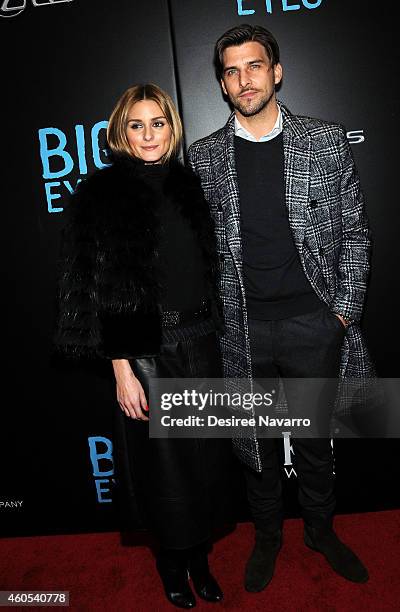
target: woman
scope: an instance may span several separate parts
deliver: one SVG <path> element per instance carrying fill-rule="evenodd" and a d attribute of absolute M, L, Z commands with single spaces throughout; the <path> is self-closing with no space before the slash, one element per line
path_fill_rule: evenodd
<path fill-rule="evenodd" d="M 63 268 L 60 285 L 60 312 L 57 344 L 66 353 L 112 360 L 118 402 L 116 440 L 117 477 L 127 493 L 134 488 L 136 502 L 145 513 L 160 545 L 157 565 L 168 599 L 178 607 L 189 608 L 195 606 L 195 598 L 188 582 L 188 572 L 199 597 L 214 602 L 220 601 L 224 595 L 209 570 L 207 553 L 214 513 L 222 507 L 229 460 L 229 440 L 155 439 L 148 437 L 148 394 L 152 378 L 217 377 L 221 375 L 216 329 L 220 326 L 215 289 L 216 262 L 212 221 L 197 178 L 177 161 L 183 135 L 180 119 L 170 97 L 154 84 L 131 86 L 122 96 L 111 115 L 107 133 L 111 165 L 81 183 L 70 204 L 70 219 L 64 235 Z"/>

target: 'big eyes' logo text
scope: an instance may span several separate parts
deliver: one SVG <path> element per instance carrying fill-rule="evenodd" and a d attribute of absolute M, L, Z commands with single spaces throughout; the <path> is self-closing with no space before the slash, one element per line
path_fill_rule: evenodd
<path fill-rule="evenodd" d="M 40 154 L 48 212 L 53 213 L 63 212 L 63 204 L 68 195 L 73 193 L 79 181 L 92 170 L 103 168 L 108 165 L 106 154 L 100 143 L 104 138 L 108 121 L 98 121 L 90 129 L 81 124 L 75 125 L 73 133 L 70 129 L 66 132 L 56 127 L 41 128 L 38 133 L 40 146 Z"/>
<path fill-rule="evenodd" d="M 272 14 L 274 9 L 277 11 L 279 3 L 281 9 L 283 12 L 300 10 L 303 7 L 307 9 L 316 9 L 321 5 L 323 0 L 301 0 L 301 4 L 295 0 L 265 0 L 265 7 L 264 9 L 267 13 Z M 254 0 L 250 2 L 247 0 L 237 0 L 237 15 L 251 15 L 257 12 L 257 7 L 255 7 Z"/>

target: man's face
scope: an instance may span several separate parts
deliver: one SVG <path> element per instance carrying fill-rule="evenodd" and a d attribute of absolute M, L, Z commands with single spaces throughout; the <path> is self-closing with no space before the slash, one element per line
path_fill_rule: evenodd
<path fill-rule="evenodd" d="M 281 81 L 282 75 L 282 68 L 279 63 L 272 67 L 264 46 L 255 41 L 251 41 L 238 46 L 227 47 L 223 53 L 223 73 L 221 81 L 221 85 L 224 92 L 229 98 L 235 109 L 245 117 L 254 116 L 263 110 L 271 100 L 275 100 L 275 85 Z"/>

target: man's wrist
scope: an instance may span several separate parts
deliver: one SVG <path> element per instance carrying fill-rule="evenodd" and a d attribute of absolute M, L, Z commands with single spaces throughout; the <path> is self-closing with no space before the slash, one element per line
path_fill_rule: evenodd
<path fill-rule="evenodd" d="M 339 313 L 335 312 L 332 314 L 335 314 L 346 328 L 350 325 L 351 321 L 347 319 L 342 315 Z"/>

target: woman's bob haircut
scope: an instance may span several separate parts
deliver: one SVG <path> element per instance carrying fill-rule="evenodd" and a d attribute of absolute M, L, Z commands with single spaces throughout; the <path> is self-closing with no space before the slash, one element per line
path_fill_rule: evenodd
<path fill-rule="evenodd" d="M 147 100 L 151 100 L 157 103 L 161 109 L 171 129 L 171 141 L 168 150 L 161 159 L 162 164 L 168 162 L 170 159 L 178 156 L 180 152 L 182 141 L 182 123 L 171 97 L 154 83 L 135 85 L 126 90 L 117 103 L 110 117 L 107 130 L 107 137 L 108 145 L 112 153 L 133 155 L 126 136 L 127 124 L 127 117 L 132 106 L 139 101 Z"/>

